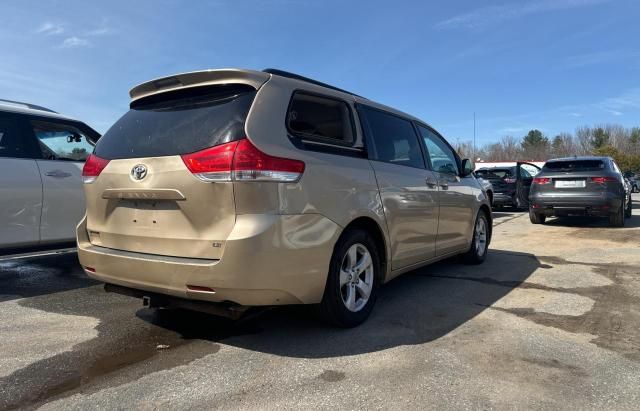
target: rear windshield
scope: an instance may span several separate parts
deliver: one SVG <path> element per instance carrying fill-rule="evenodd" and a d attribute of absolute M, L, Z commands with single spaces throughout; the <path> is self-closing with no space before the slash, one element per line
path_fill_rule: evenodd
<path fill-rule="evenodd" d="M 256 92 L 248 86 L 226 85 L 224 86 L 200 87 L 196 90 L 183 89 L 173 93 L 156 95 L 135 103 L 127 113 L 116 122 L 98 142 L 94 151 L 97 156 L 106 159 L 115 159 L 180 155 L 194 152 L 210 147 L 239 139 L 244 137 L 244 124 Z"/>
<path fill-rule="evenodd" d="M 545 163 L 543 170 L 548 171 L 592 171 L 601 170 L 605 168 L 605 163 L 601 160 L 564 160 L 560 161 L 553 161 Z"/>
<path fill-rule="evenodd" d="M 501 179 L 507 177 L 511 177 L 512 173 L 510 169 L 482 169 L 476 171 L 475 174 L 481 178 L 490 179 Z"/>

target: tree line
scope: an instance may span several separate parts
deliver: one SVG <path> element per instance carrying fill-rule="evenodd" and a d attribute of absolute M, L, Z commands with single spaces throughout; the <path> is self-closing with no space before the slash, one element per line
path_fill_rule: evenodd
<path fill-rule="evenodd" d="M 600 155 L 613 157 L 623 171 L 629 171 L 640 172 L 640 127 L 627 128 L 616 124 L 607 124 L 596 126 L 582 126 L 577 128 L 574 133 L 561 133 L 553 137 L 547 136 L 538 129 L 530 130 L 526 135 L 519 139 L 512 136 L 505 136 L 498 142 L 487 144 L 476 149 L 474 154 L 474 148 L 472 142 L 465 142 L 457 144 L 457 151 L 464 158 L 474 158 L 474 160 L 491 161 L 545 161 L 551 158 L 588 155 Z"/>

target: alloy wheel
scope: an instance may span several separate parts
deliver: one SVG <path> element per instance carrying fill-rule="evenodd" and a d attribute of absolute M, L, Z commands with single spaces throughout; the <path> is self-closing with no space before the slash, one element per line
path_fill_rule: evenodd
<path fill-rule="evenodd" d="M 487 241 L 487 229 L 486 220 L 483 218 L 478 218 L 476 224 L 474 233 L 475 239 L 475 248 L 476 254 L 480 257 L 482 257 L 486 251 Z"/>
<path fill-rule="evenodd" d="M 357 243 L 351 246 L 343 258 L 340 270 L 340 292 L 344 305 L 349 311 L 356 312 L 360 311 L 367 303 L 371 295 L 374 279 L 374 269 L 371 254 L 363 244 Z"/>

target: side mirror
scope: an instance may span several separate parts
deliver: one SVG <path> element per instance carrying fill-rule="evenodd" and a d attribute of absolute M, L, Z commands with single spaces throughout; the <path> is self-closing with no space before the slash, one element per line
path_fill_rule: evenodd
<path fill-rule="evenodd" d="M 471 159 L 463 159 L 462 162 L 462 166 L 461 177 L 466 177 L 470 175 L 474 171 L 475 167 Z"/>

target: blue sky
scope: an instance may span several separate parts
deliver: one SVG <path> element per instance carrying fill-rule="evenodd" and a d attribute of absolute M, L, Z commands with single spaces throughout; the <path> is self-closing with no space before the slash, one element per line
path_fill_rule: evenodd
<path fill-rule="evenodd" d="M 164 75 L 207 68 L 240 67 L 259 69 L 273 67 L 296 72 L 333 84 L 420 117 L 441 131 L 453 143 L 473 138 L 473 112 L 477 112 L 478 144 L 488 143 L 506 135 L 522 136 L 533 127 L 552 135 L 584 125 L 618 123 L 627 126 L 640 125 L 640 0 L 424 1 L 303 1 L 287 0 L 227 1 L 130 1 L 112 0 L 105 2 L 41 0 L 0 0 L 0 97 L 40 104 L 83 120 L 102 133 L 128 108 L 128 90 L 135 84 Z"/>

